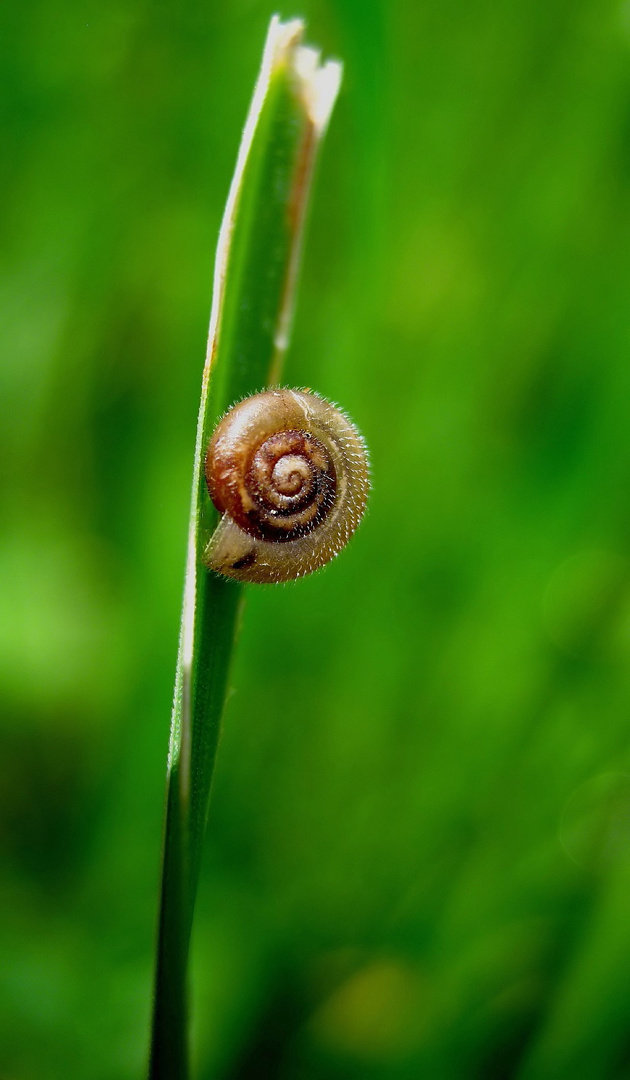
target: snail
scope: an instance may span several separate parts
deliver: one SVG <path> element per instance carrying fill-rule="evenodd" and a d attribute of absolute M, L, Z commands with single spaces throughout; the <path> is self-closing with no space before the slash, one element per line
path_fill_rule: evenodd
<path fill-rule="evenodd" d="M 343 412 L 314 393 L 301 390 L 272 389 L 238 402 L 220 421 L 210 441 L 205 460 L 205 475 L 210 497 L 222 517 L 205 550 L 203 561 L 208 567 L 226 576 L 243 581 L 264 583 L 288 581 L 317 570 L 339 553 L 356 529 L 364 512 L 369 489 L 369 469 L 366 449 L 361 435 Z"/>

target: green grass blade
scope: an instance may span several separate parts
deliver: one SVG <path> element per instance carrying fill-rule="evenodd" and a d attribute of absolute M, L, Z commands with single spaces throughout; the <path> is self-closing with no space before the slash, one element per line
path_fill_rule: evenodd
<path fill-rule="evenodd" d="M 234 401 L 278 380 L 289 333 L 304 218 L 315 157 L 339 88 L 341 65 L 332 62 L 320 67 L 318 53 L 300 44 L 304 26 L 298 19 L 283 25 L 275 16 L 270 26 L 259 77 L 244 132 L 218 243 L 208 350 L 204 372 L 196 442 L 186 578 L 170 742 L 150 1072 L 151 1080 L 184 1080 L 188 1075 L 187 971 L 190 934 L 213 771 L 241 593 L 238 583 L 217 578 L 202 566 L 201 557 L 218 518 L 207 495 L 203 473 L 204 449 L 218 418 Z"/>

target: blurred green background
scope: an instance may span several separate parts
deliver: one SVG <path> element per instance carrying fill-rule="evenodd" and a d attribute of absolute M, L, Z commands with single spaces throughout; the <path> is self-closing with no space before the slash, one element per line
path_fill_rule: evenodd
<path fill-rule="evenodd" d="M 306 0 L 282 16 L 306 15 L 310 39 L 346 62 L 344 85 L 320 164 L 286 384 L 311 386 L 346 407 L 369 439 L 375 480 L 370 512 L 347 552 L 324 572 L 291 586 L 249 589 L 219 757 L 193 946 L 196 1075 L 205 1080 L 461 1080 L 619 1080 L 630 1075 L 630 9 L 629 0 Z M 166 751 L 177 640 L 195 423 L 208 320 L 215 239 L 273 3 L 176 0 L 14 0 L 0 7 L 2 149 L 0 459 L 2 479 L 0 565 L 0 1077 L 4 1080 L 130 1080 L 145 1074 Z"/>

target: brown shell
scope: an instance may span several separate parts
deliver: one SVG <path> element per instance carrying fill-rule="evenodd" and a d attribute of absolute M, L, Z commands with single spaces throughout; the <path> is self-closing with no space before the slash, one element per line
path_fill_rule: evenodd
<path fill-rule="evenodd" d="M 242 580 L 265 582 L 287 581 L 317 569 L 338 554 L 358 525 L 366 504 L 369 487 L 369 470 L 364 442 L 355 427 L 341 411 L 310 391 L 270 390 L 241 401 L 221 420 L 209 444 L 205 464 L 206 481 L 212 501 L 223 516 L 205 551 L 204 562 L 217 572 Z"/>

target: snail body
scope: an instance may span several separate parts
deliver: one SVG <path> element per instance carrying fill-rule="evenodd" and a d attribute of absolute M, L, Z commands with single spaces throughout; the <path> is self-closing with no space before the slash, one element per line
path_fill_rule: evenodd
<path fill-rule="evenodd" d="M 309 573 L 328 563 L 343 547 L 359 524 L 369 492 L 369 467 L 363 438 L 343 412 L 310 391 L 275 389 L 258 394 L 236 404 L 219 423 L 209 443 L 204 467 L 209 494 L 222 517 L 204 552 L 204 564 L 219 573 L 239 580 L 263 583 L 288 581 Z"/>

